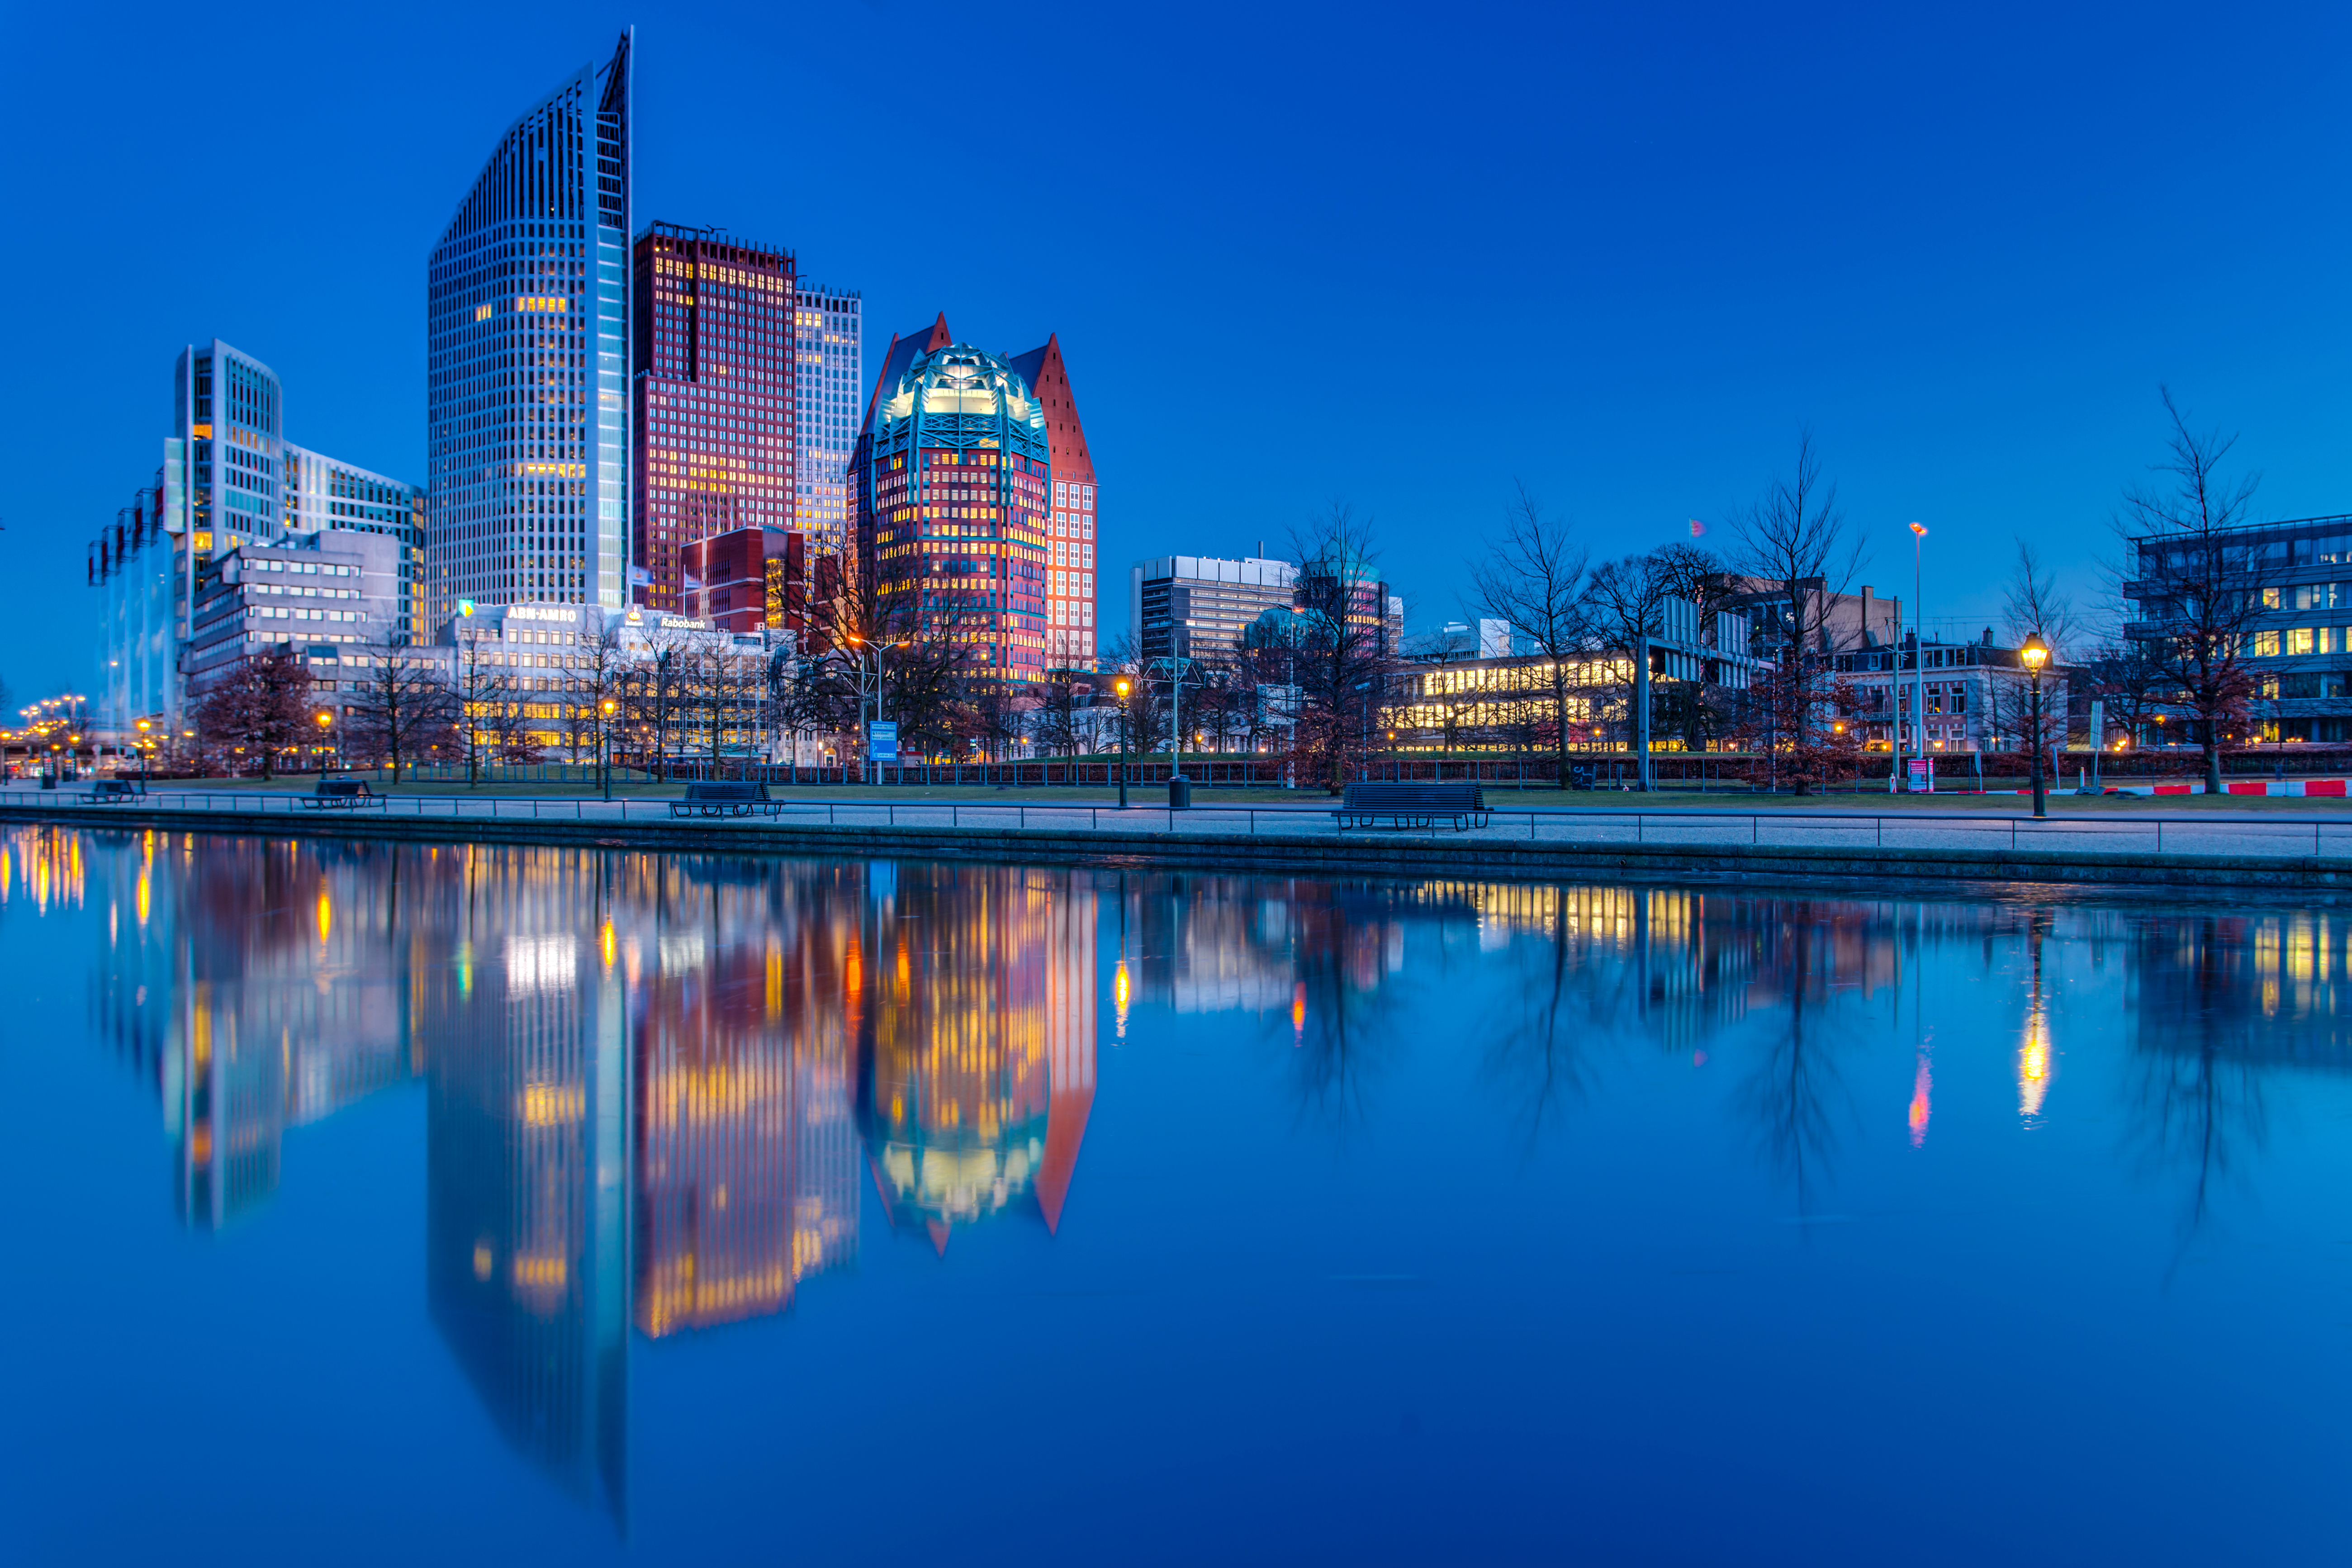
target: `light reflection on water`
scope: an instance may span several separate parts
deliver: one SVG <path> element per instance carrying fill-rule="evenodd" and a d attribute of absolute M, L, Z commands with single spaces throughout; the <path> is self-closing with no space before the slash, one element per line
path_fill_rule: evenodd
<path fill-rule="evenodd" d="M 2351 1055 L 2337 1005 L 2352 921 L 2336 910 L 1948 900 L 1439 880 L 1384 883 L 965 864 L 786 861 L 456 845 L 335 843 L 19 829 L 0 842 L 0 931 L 20 953 L 28 920 L 95 931 L 87 981 L 93 1029 L 154 1096 L 176 1221 L 232 1248 L 285 1197 L 289 1143 L 360 1103 L 421 1090 L 423 1307 L 440 1346 L 508 1447 L 642 1556 L 677 1544 L 631 1516 L 676 1480 L 643 1479 L 645 1446 L 692 1443 L 691 1433 L 631 1431 L 634 1349 L 715 1331 L 724 1347 L 822 1285 L 858 1311 L 860 1248 L 919 1247 L 948 1268 L 959 1236 L 1030 1223 L 1055 1247 L 1093 1170 L 1128 1202 L 1171 1171 L 1136 1170 L 1102 1125 L 1107 1053 L 1159 1050 L 1193 1058 L 1228 1102 L 1279 1106 L 1280 1115 L 1156 1128 L 1146 1102 L 1119 1111 L 1139 1149 L 1286 1173 L 1271 1241 L 1348 1202 L 1351 1152 L 1423 1128 L 1418 1173 L 1465 1255 L 1507 1257 L 1531 1221 L 1482 1216 L 1487 1197 L 1618 1142 L 1587 1177 L 1659 1161 L 1653 1185 L 1607 1194 L 1554 1180 L 1532 1212 L 1577 1210 L 1612 1262 L 1671 1252 L 1698 1279 L 1756 1267 L 1723 1233 L 1726 1212 L 1768 1216 L 1805 1249 L 1858 1217 L 1980 1191 L 2063 1205 L 2067 1173 L 2034 1161 L 2033 1140 L 2071 1139 L 2145 1232 L 2138 1292 L 2161 1294 L 2213 1236 L 2262 1222 L 2251 1176 L 2272 1137 L 2278 1083 L 2332 1085 Z M 1160 1207 L 1162 1250 L 1210 1258 L 1249 1217 L 1223 1200 Z M 1507 1341 L 1577 1316 L 1535 1285 L 1486 1300 L 1467 1325 Z M 953 1375 L 890 1384 L 922 1426 L 971 1416 Z M 1696 1504 L 1680 1549 L 1759 1560 L 1777 1555 Z M 1106 1378 L 1154 1346 L 1089 1334 L 1065 1371 Z M 1528 1440 L 1501 1416 L 1452 1439 L 1466 1469 Z M 1384 1343 L 1407 1374 L 1465 1324 L 1431 1321 Z M 1545 1508 L 1499 1506 L 1486 1534 L 1499 1544 L 1549 1539 Z M 1969 1290 L 2032 1267 L 1980 1240 Z M 1330 1271 L 1358 1295 L 1421 1282 L 1418 1270 Z M 1657 1188 L 1700 1171 L 1723 1196 L 1714 1209 Z M 1762 1416 L 1726 1394 L 1691 1407 L 1735 1427 Z M 1817 1307 L 1896 1265 L 1865 1252 Z M 1317 1542 L 1381 1554 L 1381 1531 L 1342 1527 Z M 2056 1300 L 2042 1309 L 2058 1339 L 2098 1331 Z M 1264 1513 L 1237 1485 L 1205 1506 Z M 1270 1556 L 1290 1524 L 1259 1521 Z"/>

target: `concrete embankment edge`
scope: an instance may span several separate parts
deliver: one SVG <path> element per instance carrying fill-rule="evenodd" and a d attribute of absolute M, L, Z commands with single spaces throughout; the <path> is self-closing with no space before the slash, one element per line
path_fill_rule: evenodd
<path fill-rule="evenodd" d="M 1312 836 L 1007 829 L 680 821 L 624 823 L 506 817 L 396 817 L 379 811 L 331 813 L 181 811 L 142 806 L 45 807 L 0 813 L 0 824 L 50 824 L 100 828 L 444 843 L 488 843 L 788 857 L 921 858 L 1248 872 L 1273 871 L 1350 876 L 1472 876 L 1537 879 L 1604 878 L 2068 884 L 2090 887 L 2167 887 L 2298 893 L 2352 892 L 2352 858 L 2123 854 L 2074 856 L 2040 850 L 1624 845 L 1388 836 Z"/>

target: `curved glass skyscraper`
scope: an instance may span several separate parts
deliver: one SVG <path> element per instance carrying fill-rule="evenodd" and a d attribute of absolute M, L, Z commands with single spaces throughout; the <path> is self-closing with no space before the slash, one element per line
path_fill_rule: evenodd
<path fill-rule="evenodd" d="M 464 600 L 487 605 L 556 602 L 620 608 L 626 598 L 629 478 L 628 385 L 630 350 L 630 87 L 632 35 L 625 33 L 604 67 L 585 66 L 519 119 L 503 137 L 430 257 L 428 278 L 428 434 L 427 592 L 430 623 L 436 630 Z"/>
<path fill-rule="evenodd" d="M 1006 681 L 1035 681 L 1045 673 L 1049 447 L 1045 414 L 1028 382 L 1002 357 L 949 340 L 943 317 L 928 335 L 894 339 L 859 435 L 848 477 L 859 574 L 873 574 L 880 612 L 889 626 L 970 644 L 976 671 Z"/>

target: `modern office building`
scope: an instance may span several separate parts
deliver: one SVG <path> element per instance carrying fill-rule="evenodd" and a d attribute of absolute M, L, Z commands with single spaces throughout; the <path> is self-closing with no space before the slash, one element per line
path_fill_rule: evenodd
<path fill-rule="evenodd" d="M 102 591 L 96 722 L 118 740 L 129 740 L 144 719 L 148 735 L 174 735 L 190 727 L 197 597 L 219 584 L 221 563 L 247 548 L 293 549 L 322 535 L 376 534 L 390 541 L 386 598 L 370 611 L 369 637 L 397 627 L 413 640 L 422 640 L 419 488 L 294 445 L 285 438 L 286 391 L 270 367 L 219 340 L 184 348 L 173 367 L 173 424 L 152 484 L 141 488 L 89 547 L 89 581 Z M 283 641 L 293 627 L 263 626 L 256 620 L 247 642 Z M 216 615 L 207 626 L 217 657 L 225 623 Z"/>
<path fill-rule="evenodd" d="M 795 260 L 788 249 L 743 242 L 719 232 L 656 222 L 635 244 L 634 413 L 637 437 L 630 602 L 666 611 L 682 608 L 681 550 L 715 534 L 791 523 L 795 516 Z"/>
<path fill-rule="evenodd" d="M 950 342 L 943 315 L 927 333 L 894 339 L 867 408 L 850 468 L 851 519 L 859 570 L 875 572 L 882 611 L 906 628 L 950 637 L 971 646 L 976 670 L 1010 681 L 1034 682 L 1045 674 L 1045 591 L 1051 471 L 1044 411 L 1026 381 L 1006 360 L 967 344 Z"/>
<path fill-rule="evenodd" d="M 425 596 L 424 535 L 426 498 L 424 489 L 288 443 L 285 448 L 284 509 L 287 535 L 296 537 L 325 531 L 377 534 L 395 541 L 398 563 L 396 608 L 391 620 L 413 643 L 429 639 Z"/>
<path fill-rule="evenodd" d="M 819 551 L 835 554 L 846 547 L 849 510 L 847 469 L 859 428 L 862 393 L 862 299 L 857 292 L 809 286 L 798 289 L 793 324 L 799 391 L 795 413 L 797 523 Z"/>
<path fill-rule="evenodd" d="M 1189 658 L 1218 663 L 1228 659 L 1241 648 L 1244 632 L 1268 609 L 1292 605 L 1298 574 L 1293 563 L 1258 557 L 1237 560 L 1171 556 L 1136 563 L 1129 573 L 1129 613 L 1142 658 Z"/>
<path fill-rule="evenodd" d="M 681 554 L 685 613 L 729 632 L 803 631 L 806 585 L 806 534 L 778 526 L 742 528 L 687 545 Z"/>
<path fill-rule="evenodd" d="M 461 601 L 492 605 L 549 599 L 618 609 L 627 595 L 629 480 L 631 35 L 625 32 L 604 66 L 583 66 L 508 129 L 428 258 L 428 391 L 427 619 L 438 626 Z"/>
<path fill-rule="evenodd" d="M 1051 335 L 1045 345 L 1010 361 L 1032 387 L 1045 415 L 1053 489 L 1046 586 L 1048 668 L 1091 669 L 1097 657 L 1096 561 L 1097 499 L 1095 473 L 1057 335 Z"/>
<path fill-rule="evenodd" d="M 342 652 L 359 653 L 397 625 L 404 551 L 397 541 L 380 535 L 329 531 L 270 543 L 247 542 L 219 559 L 198 563 L 194 605 L 184 662 L 192 704 L 251 658 L 266 652 L 291 650 L 318 664 L 340 663 Z"/>

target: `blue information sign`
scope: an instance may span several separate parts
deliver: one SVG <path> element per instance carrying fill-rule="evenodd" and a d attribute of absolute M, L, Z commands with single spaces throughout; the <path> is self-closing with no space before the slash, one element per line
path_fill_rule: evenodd
<path fill-rule="evenodd" d="M 872 721 L 867 725 L 868 760 L 877 763 L 896 763 L 898 759 L 898 726 L 896 721 Z"/>

